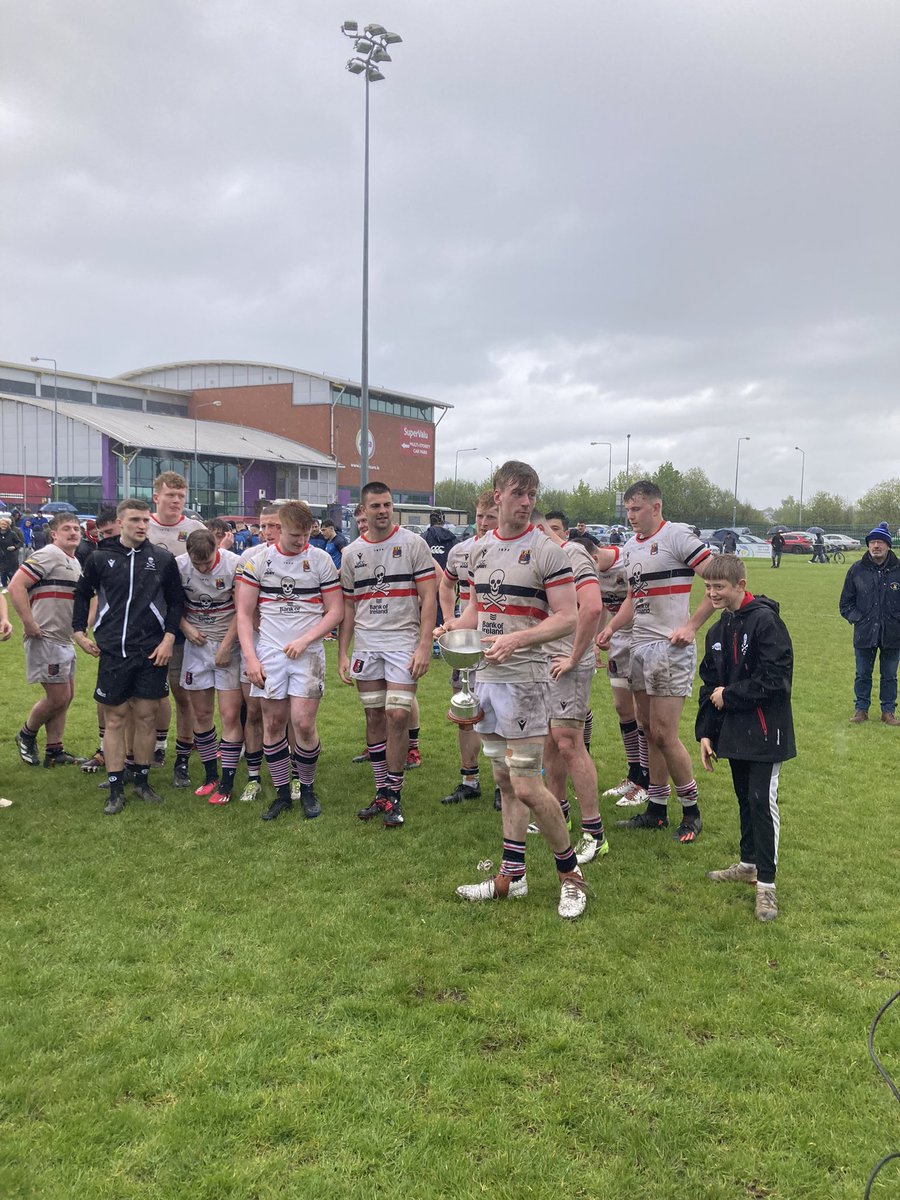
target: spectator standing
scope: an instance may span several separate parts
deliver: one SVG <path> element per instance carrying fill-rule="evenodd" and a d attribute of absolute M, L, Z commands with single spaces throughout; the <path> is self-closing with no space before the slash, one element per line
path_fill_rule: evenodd
<path fill-rule="evenodd" d="M 810 563 L 820 563 L 825 564 L 827 561 L 825 554 L 825 547 L 824 536 L 821 530 L 815 533 L 813 545 L 813 554 Z"/>
<path fill-rule="evenodd" d="M 867 552 L 847 572 L 839 603 L 840 614 L 854 627 L 853 641 L 856 664 L 855 684 L 855 710 L 850 722 L 858 725 L 868 719 L 875 659 L 879 655 L 881 722 L 894 726 L 900 725 L 895 713 L 897 694 L 897 674 L 900 663 L 900 562 L 892 549 L 892 537 L 885 521 L 866 536 Z"/>
<path fill-rule="evenodd" d="M 446 567 L 448 555 L 452 546 L 456 544 L 456 538 L 445 526 L 444 513 L 440 510 L 435 510 L 430 513 L 430 523 L 429 528 L 424 535 L 424 539 L 429 548 L 434 561 L 437 578 L 441 578 Z M 437 616 L 437 625 L 443 624 L 443 616 L 438 605 Z"/>
<path fill-rule="evenodd" d="M 321 537 L 324 543 L 322 547 L 330 556 L 337 570 L 340 571 L 343 550 L 349 544 L 348 540 L 341 532 L 337 531 L 332 520 L 326 518 L 321 525 Z"/>
<path fill-rule="evenodd" d="M 723 537 L 721 553 L 726 554 L 735 554 L 737 547 L 737 538 L 734 530 L 726 530 Z"/>
<path fill-rule="evenodd" d="M 775 569 L 780 568 L 785 540 L 781 531 L 776 530 L 771 537 L 771 555 L 772 561 L 771 566 Z"/>
<path fill-rule="evenodd" d="M 18 569 L 20 552 L 24 545 L 24 538 L 20 530 L 14 528 L 9 517 L 1 517 L 0 522 L 0 581 L 4 595 L 12 577 Z"/>

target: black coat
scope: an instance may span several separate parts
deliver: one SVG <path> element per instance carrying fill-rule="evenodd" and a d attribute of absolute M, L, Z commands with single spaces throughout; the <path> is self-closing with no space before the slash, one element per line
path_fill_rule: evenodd
<path fill-rule="evenodd" d="M 878 566 L 868 552 L 848 570 L 839 602 L 839 609 L 842 616 L 854 626 L 853 645 L 858 648 L 884 647 L 892 649 L 900 647 L 900 561 L 890 549 L 884 563 Z"/>
<path fill-rule="evenodd" d="M 793 657 L 792 642 L 775 601 L 760 595 L 753 598 L 735 613 L 725 612 L 707 633 L 705 654 L 700 667 L 701 687 L 695 733 L 696 739 L 709 738 L 716 753 L 723 758 L 768 762 L 780 762 L 796 756 L 791 704 Z M 717 710 L 710 701 L 710 694 L 719 686 L 723 687 L 724 709 Z"/>
<path fill-rule="evenodd" d="M 0 561 L 6 570 L 15 570 L 19 564 L 19 551 L 24 547 L 24 538 L 20 531 L 11 526 L 0 536 Z"/>

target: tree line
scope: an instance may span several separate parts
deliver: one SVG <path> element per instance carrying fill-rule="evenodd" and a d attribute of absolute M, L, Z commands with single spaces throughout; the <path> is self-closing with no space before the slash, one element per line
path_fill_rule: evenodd
<path fill-rule="evenodd" d="M 681 472 L 668 460 L 654 472 L 645 472 L 639 464 L 634 464 L 626 477 L 624 470 L 613 477 L 611 489 L 590 487 L 582 478 L 572 490 L 547 488 L 541 490 L 540 505 L 543 510 L 563 509 L 573 522 L 582 519 L 589 523 L 611 523 L 622 517 L 615 509 L 615 496 L 638 478 L 650 478 L 659 486 L 664 498 L 664 512 L 669 518 L 705 527 L 718 527 L 731 525 L 734 503 L 733 492 L 712 482 L 702 468 L 693 467 Z M 822 490 L 803 499 L 802 528 L 817 525 L 827 528 L 870 529 L 883 520 L 893 529 L 900 527 L 900 478 L 879 482 L 853 503 L 835 493 Z M 774 510 L 763 511 L 746 502 L 738 500 L 735 524 L 760 529 L 776 522 L 795 529 L 801 525 L 800 501 L 789 494 Z M 436 484 L 435 494 L 437 506 L 465 509 L 473 520 L 477 497 L 490 486 L 490 479 L 478 481 L 443 479 Z"/>

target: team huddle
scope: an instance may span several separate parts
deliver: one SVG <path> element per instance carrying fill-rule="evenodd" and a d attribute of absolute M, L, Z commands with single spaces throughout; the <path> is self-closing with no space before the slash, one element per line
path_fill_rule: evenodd
<path fill-rule="evenodd" d="M 38 733 L 45 726 L 44 767 L 79 764 L 84 773 L 106 772 L 104 814 L 121 814 L 130 793 L 148 803 L 161 803 L 149 771 L 165 763 L 173 697 L 176 710 L 173 784 L 191 789 L 190 756 L 195 749 L 205 776 L 194 792 L 215 806 L 260 797 L 263 758 L 276 794 L 262 818 L 271 822 L 298 802 L 310 820 L 323 811 L 314 787 L 320 744 L 316 718 L 326 685 L 325 639 L 338 635 L 338 677 L 358 690 L 375 793 L 356 815 L 390 829 L 402 828 L 404 771 L 419 764 L 417 684 L 431 664 L 433 640 L 454 629 L 478 629 L 484 654 L 473 681 L 480 714 L 474 727 L 459 726 L 460 782 L 443 801 L 453 805 L 480 797 L 479 756 L 491 765 L 502 829 L 501 868 L 492 877 L 456 888 L 459 896 L 474 903 L 527 896 L 527 834 L 541 833 L 553 854 L 560 881 L 559 916 L 571 920 L 586 911 L 588 888 L 582 868 L 609 853 L 591 743 L 591 684 L 604 650 L 627 766 L 624 780 L 606 792 L 621 808 L 642 808 L 616 823 L 625 830 L 667 829 L 672 783 L 680 812 L 674 838 L 686 845 L 703 830 L 691 758 L 678 736 L 679 722 L 696 670 L 695 635 L 715 610 L 723 616 L 708 633 L 696 730 L 702 766 L 711 770 L 717 753 L 729 758 L 741 816 L 740 862 L 708 874 L 713 881 L 755 883 L 757 918 L 777 917 L 774 885 L 779 833 L 777 786 L 780 763 L 794 755 L 790 705 L 792 660 L 789 636 L 772 601 L 750 595 L 740 559 L 712 553 L 686 526 L 664 520 L 657 486 L 641 480 L 624 493 L 625 512 L 635 534 L 622 546 L 603 547 L 569 530 L 565 513 L 535 513 L 539 479 L 528 463 L 509 461 L 477 503 L 475 536 L 452 547 L 438 575 L 428 542 L 395 523 L 390 488 L 379 481 L 365 485 L 357 511 L 358 537 L 341 551 L 339 570 L 332 555 L 309 542 L 315 519 L 301 500 L 262 509 L 262 542 L 238 556 L 228 548 L 229 525 L 185 517 L 186 481 L 170 471 L 153 481 L 154 507 L 133 498 L 97 515 L 97 545 L 84 547 L 77 518 L 62 513 L 51 520 L 51 543 L 26 559 L 10 583 L 9 596 L 24 629 L 27 680 L 44 689 L 15 738 L 22 761 L 39 767 Z M 74 696 L 76 646 L 97 660 L 98 748 L 89 760 L 76 760 L 64 747 L 66 713 Z M 580 812 L 580 835 L 573 838 L 567 781 L 571 780 Z M 707 597 L 690 613 L 693 575 L 703 576 Z M 242 756 L 248 776 L 239 794 L 235 782 Z M 4 605 L 0 605 L 0 635 L 12 632 Z"/>

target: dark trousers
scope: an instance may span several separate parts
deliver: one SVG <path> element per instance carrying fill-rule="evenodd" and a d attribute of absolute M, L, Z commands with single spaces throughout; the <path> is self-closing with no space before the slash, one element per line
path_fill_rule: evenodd
<path fill-rule="evenodd" d="M 775 569 L 781 566 L 782 550 L 773 547 L 771 553 L 772 565 Z"/>
<path fill-rule="evenodd" d="M 758 881 L 764 883 L 775 883 L 780 826 L 780 818 L 777 800 L 778 785 L 781 763 L 761 762 L 731 759 L 730 764 L 734 789 L 738 800 L 740 819 L 740 861 L 756 864 Z"/>

